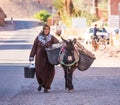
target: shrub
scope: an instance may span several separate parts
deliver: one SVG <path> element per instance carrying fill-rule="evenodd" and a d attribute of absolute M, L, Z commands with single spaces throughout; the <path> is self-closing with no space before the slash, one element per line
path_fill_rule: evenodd
<path fill-rule="evenodd" d="M 46 10 L 42 10 L 40 11 L 35 14 L 34 15 L 35 18 L 40 20 L 44 22 L 47 22 L 47 18 L 51 16 Z"/>

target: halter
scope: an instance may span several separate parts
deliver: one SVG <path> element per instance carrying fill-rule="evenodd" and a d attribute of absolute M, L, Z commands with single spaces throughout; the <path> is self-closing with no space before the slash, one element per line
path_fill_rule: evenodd
<path fill-rule="evenodd" d="M 79 57 L 77 57 L 77 58 L 73 63 L 69 64 L 65 64 L 60 58 L 61 53 L 64 52 L 65 48 L 65 46 L 63 46 L 60 51 L 58 61 L 59 59 L 60 64 L 64 65 L 68 67 L 71 67 L 72 66 L 79 61 Z M 75 51 L 78 56 L 79 56 L 79 54 L 77 50 L 76 49 L 75 47 Z"/>

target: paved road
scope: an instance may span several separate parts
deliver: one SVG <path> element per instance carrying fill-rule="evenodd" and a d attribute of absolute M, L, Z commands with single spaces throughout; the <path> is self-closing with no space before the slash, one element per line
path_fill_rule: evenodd
<path fill-rule="evenodd" d="M 75 89 L 73 94 L 72 92 L 71 94 L 64 90 L 64 76 L 63 71 L 60 66 L 56 66 L 56 73 L 55 78 L 52 85 L 51 91 L 52 92 L 48 94 L 44 94 L 42 89 L 42 92 L 38 92 L 37 89 L 38 85 L 36 81 L 36 79 L 28 79 L 24 78 L 24 73 L 23 66 L 17 65 L 8 65 L 4 66 L 0 66 L 0 85 L 1 83 L 0 92 L 0 105 L 120 105 L 120 68 L 104 68 L 106 67 L 100 68 L 96 68 L 98 67 L 91 68 L 87 71 L 81 72 L 77 70 L 74 73 L 73 81 Z"/>
<path fill-rule="evenodd" d="M 15 30 L 9 31 L 4 31 L 0 33 L 0 36 L 3 37 L 1 41 L 0 39 L 0 63 L 27 63 L 28 59 L 28 54 L 29 52 L 35 37 L 37 36 L 40 30 L 40 27 L 35 27 L 39 25 L 39 22 L 30 21 L 26 22 L 28 21 L 14 21 Z M 9 38 L 7 38 L 3 36 L 7 36 Z"/>
<path fill-rule="evenodd" d="M 24 67 L 21 65 L 17 64 L 13 65 L 9 64 L 3 65 L 1 63 L 0 68 L 0 98 L 8 97 L 12 97 L 12 96 L 16 95 L 16 94 L 21 92 L 23 87 L 28 85 L 35 80 L 33 79 L 25 79 L 24 76 Z"/>
<path fill-rule="evenodd" d="M 34 39 L 39 32 L 40 28 L 35 26 L 39 26 L 40 23 L 36 21 L 16 20 L 15 20 L 13 24 L 13 25 L 8 22 L 8 24 L 10 27 L 5 28 L 6 30 L 1 31 L 0 34 L 0 70 L 0 83 L 2 87 L 0 87 L 0 97 L 12 96 L 21 91 L 22 91 L 22 87 L 30 83 L 31 81 L 25 79 L 23 73 L 24 75 L 24 66 L 27 66 L 29 62 L 28 63 L 28 58 L 31 47 Z"/>
<path fill-rule="evenodd" d="M 89 70 L 82 72 L 76 70 L 74 74 L 73 80 L 75 89 L 74 93 L 70 94 L 65 91 L 64 88 L 64 76 L 63 71 L 60 66 L 56 66 L 56 73 L 55 78 L 52 85 L 51 93 L 49 94 L 45 94 L 42 92 L 37 92 L 37 89 L 38 85 L 36 81 L 36 79 L 28 79 L 24 78 L 24 67 L 28 62 L 28 55 L 33 42 L 33 40 L 39 32 L 40 27 L 35 27 L 36 23 L 31 23 L 24 21 L 16 21 L 15 28 L 15 32 L 14 30 L 7 32 L 2 32 L 2 35 L 7 35 L 10 37 L 7 39 L 3 38 L 0 42 L 0 105 L 120 105 L 120 67 L 112 66 L 114 67 L 100 67 L 99 65 L 95 66 L 97 63 L 94 64 L 93 67 L 89 68 Z"/>

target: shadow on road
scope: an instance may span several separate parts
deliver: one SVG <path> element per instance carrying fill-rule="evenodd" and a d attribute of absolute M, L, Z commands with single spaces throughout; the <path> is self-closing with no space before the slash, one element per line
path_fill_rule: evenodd
<path fill-rule="evenodd" d="M 31 49 L 32 44 L 26 44 L 28 45 L 24 44 L 17 44 L 19 45 L 15 44 L 17 45 L 0 45 L 0 50 L 10 50 L 23 49 Z"/>
<path fill-rule="evenodd" d="M 13 22 L 12 24 L 10 20 L 7 20 L 5 25 L 4 26 L 0 26 L 0 31 L 10 31 L 17 30 L 28 29 L 39 26 L 43 26 L 44 24 L 44 22 L 37 21 L 33 20 L 13 20 Z"/>
<path fill-rule="evenodd" d="M 39 26 L 43 26 L 45 24 L 43 22 L 33 21 L 29 21 L 31 20 L 27 21 L 23 20 L 16 21 L 18 20 L 14 21 L 15 23 L 15 30 L 28 29 Z"/>
<path fill-rule="evenodd" d="M 8 40 L 2 41 L 4 40 L 0 40 L 0 43 L 24 43 L 29 41 L 23 40 Z M 11 39 L 12 39 L 12 38 L 11 37 Z"/>

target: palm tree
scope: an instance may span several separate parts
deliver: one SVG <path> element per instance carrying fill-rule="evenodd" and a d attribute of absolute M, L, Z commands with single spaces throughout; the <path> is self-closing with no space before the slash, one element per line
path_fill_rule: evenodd
<path fill-rule="evenodd" d="M 64 0 L 64 4 L 66 12 L 71 16 L 73 12 L 74 4 L 73 6 L 73 1 L 71 0 Z"/>
<path fill-rule="evenodd" d="M 98 16 L 98 0 L 94 0 L 95 8 L 97 18 Z"/>
<path fill-rule="evenodd" d="M 38 3 L 40 3 L 40 0 L 37 0 Z"/>
<path fill-rule="evenodd" d="M 63 0 L 64 5 L 64 9 L 67 13 L 68 14 L 71 16 L 73 12 L 74 5 L 73 4 L 73 0 Z M 41 1 L 42 0 L 37 0 L 38 3 L 41 3 Z M 45 0 L 42 1 L 43 2 Z"/>

